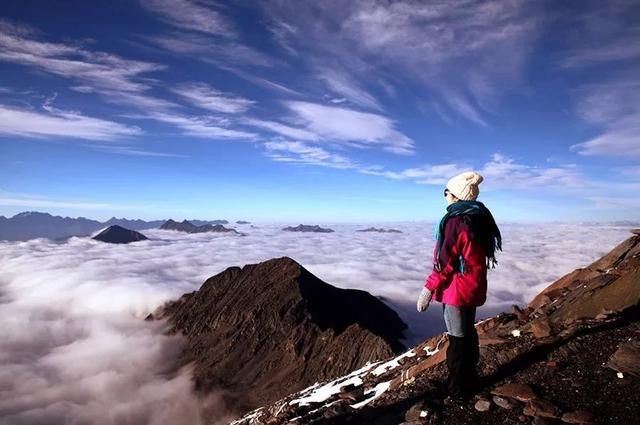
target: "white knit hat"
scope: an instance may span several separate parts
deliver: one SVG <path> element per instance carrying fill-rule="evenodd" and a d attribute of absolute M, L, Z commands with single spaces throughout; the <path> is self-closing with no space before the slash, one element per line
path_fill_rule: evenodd
<path fill-rule="evenodd" d="M 454 196 L 460 200 L 476 200 L 479 194 L 479 184 L 483 181 L 483 177 L 479 174 L 473 171 L 468 171 L 455 176 L 450 179 L 447 184 L 446 187 Z"/>

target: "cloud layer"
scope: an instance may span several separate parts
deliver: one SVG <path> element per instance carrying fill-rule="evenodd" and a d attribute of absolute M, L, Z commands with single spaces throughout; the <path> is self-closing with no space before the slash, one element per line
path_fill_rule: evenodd
<path fill-rule="evenodd" d="M 144 232 L 151 240 L 124 246 L 103 244 L 86 238 L 73 238 L 64 244 L 41 240 L 0 244 L 0 315 L 3 319 L 0 335 L 4 347 L 0 354 L 0 418 L 4 424 L 61 424 L 69 422 L 95 424 L 199 424 L 205 415 L 224 418 L 227 413 L 217 394 L 203 401 L 190 395 L 189 371 L 176 371 L 173 363 L 181 347 L 181 340 L 162 336 L 162 324 L 144 322 L 144 317 L 165 301 L 198 288 L 207 278 L 227 268 L 286 255 L 292 257 L 317 276 L 338 287 L 363 289 L 383 298 L 409 323 L 410 344 L 443 329 L 439 306 L 434 306 L 425 314 L 415 313 L 415 299 L 430 268 L 433 224 L 395 224 L 404 234 L 356 233 L 363 225 L 335 225 L 333 234 L 297 234 L 280 231 L 280 226 L 241 227 L 249 236 L 239 237 L 209 234 L 193 235 L 157 230 Z M 526 225 L 503 224 L 505 252 L 499 255 L 499 268 L 490 271 L 488 304 L 479 310 L 479 317 L 495 314 L 514 303 L 523 304 L 556 278 L 599 257 L 629 235 L 627 228 L 592 225 Z"/>

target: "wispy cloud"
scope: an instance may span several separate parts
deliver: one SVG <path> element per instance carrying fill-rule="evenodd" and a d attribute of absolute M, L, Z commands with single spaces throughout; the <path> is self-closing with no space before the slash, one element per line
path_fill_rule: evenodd
<path fill-rule="evenodd" d="M 607 156 L 630 157 L 640 157 L 640 124 L 636 124 L 632 127 L 617 129 L 613 129 L 601 135 L 579 144 L 572 145 L 572 149 L 583 155 L 592 156 Z"/>
<path fill-rule="evenodd" d="M 49 111 L 39 112 L 10 107 L 0 104 L 0 134 L 35 138 L 60 137 L 98 141 L 109 141 L 141 134 L 142 130 L 137 127 L 128 126 L 115 122 L 86 116 L 76 112 L 58 110 L 49 108 Z"/>
<path fill-rule="evenodd" d="M 175 93 L 184 98 L 197 107 L 211 111 L 229 114 L 236 114 L 246 112 L 255 102 L 251 100 L 221 92 L 203 83 L 193 83 L 189 84 L 183 84 L 173 89 Z"/>
<path fill-rule="evenodd" d="M 334 69 L 327 68 L 321 70 L 318 74 L 318 78 L 323 81 L 332 92 L 359 106 L 379 111 L 383 110 L 382 106 L 375 97 L 366 91 L 347 74 L 338 71 Z"/>
<path fill-rule="evenodd" d="M 68 208 L 88 210 L 100 210 L 119 209 L 115 206 L 107 203 L 97 203 L 77 201 L 55 200 L 35 198 L 6 197 L 0 194 L 0 205 L 5 206 L 14 206 L 28 208 Z"/>
<path fill-rule="evenodd" d="M 629 198 L 621 196 L 593 196 L 588 198 L 593 204 L 595 208 L 603 210 L 615 210 L 626 211 L 632 208 L 635 209 L 640 208 L 640 199 L 633 197 Z"/>
<path fill-rule="evenodd" d="M 265 78 L 260 75 L 254 75 L 253 73 L 243 70 L 238 67 L 232 67 L 226 66 L 223 68 L 235 75 L 255 84 L 258 86 L 263 87 L 275 92 L 283 93 L 290 96 L 297 97 L 306 97 L 305 93 L 302 92 L 280 82 L 276 82 L 270 79 Z"/>
<path fill-rule="evenodd" d="M 346 143 L 358 147 L 378 147 L 397 154 L 411 154 L 414 150 L 414 142 L 395 128 L 395 122 L 384 116 L 377 114 L 361 112 L 343 107 L 323 105 L 315 103 L 296 101 L 290 101 L 285 104 L 303 128 L 323 138 Z"/>
<path fill-rule="evenodd" d="M 133 156 L 153 157 L 166 158 L 186 158 L 186 155 L 164 152 L 151 151 L 130 146 L 92 146 L 93 149 L 111 153 L 115 154 Z"/>
<path fill-rule="evenodd" d="M 585 2 L 579 14 L 568 16 L 568 22 L 564 22 L 569 35 L 566 39 L 573 41 L 564 53 L 560 65 L 566 68 L 577 68 L 617 63 L 623 65 L 625 61 L 632 61 L 640 59 L 640 46 L 637 41 L 640 37 L 640 24 L 635 20 L 629 18 L 637 16 L 640 11 L 640 7 L 637 2 L 624 0 L 611 0 L 606 2 L 606 6 L 599 2 Z"/>
<path fill-rule="evenodd" d="M 571 149 L 583 155 L 615 156 L 640 158 L 640 79 L 635 72 L 614 77 L 609 81 L 581 88 L 577 93 L 577 112 L 581 118 L 600 129 L 605 129 L 602 133 L 584 142 L 572 145 Z"/>
<path fill-rule="evenodd" d="M 253 48 L 234 40 L 207 37 L 196 34 L 171 33 L 171 34 L 156 35 L 145 37 L 147 41 L 156 45 L 167 51 L 176 54 L 189 56 L 201 61 L 212 64 L 223 69 L 231 67 L 231 65 L 253 66 L 268 67 L 273 65 L 274 61 L 267 55 Z"/>
<path fill-rule="evenodd" d="M 374 167 L 362 169 L 361 172 L 365 174 L 376 175 L 396 180 L 410 180 L 419 184 L 440 185 L 444 185 L 449 178 L 471 168 L 462 164 L 449 163 L 451 164 L 426 165 L 421 167 L 407 169 L 399 172 L 387 171 L 379 167 Z"/>
<path fill-rule="evenodd" d="M 97 94 L 107 101 L 131 106 L 141 112 L 120 114 L 135 119 L 151 119 L 175 126 L 187 135 L 205 138 L 224 139 L 253 139 L 256 134 L 234 128 L 228 120 L 218 116 L 188 115 L 178 104 L 152 94 L 154 81 L 147 78 L 146 73 L 161 70 L 164 66 L 146 62 L 124 59 L 118 56 L 101 52 L 94 52 L 77 45 L 39 41 L 33 29 L 0 21 L 0 59 L 36 68 L 43 71 L 70 79 L 76 83 L 70 88 L 84 94 Z M 47 114 L 3 106 L 0 117 L 3 133 L 33 137 L 42 136 L 64 136 L 94 140 L 109 140 L 140 134 L 140 128 L 127 126 L 103 119 L 91 118 L 75 112 L 51 111 Z M 177 86 L 173 91 L 191 104 L 215 113 L 236 114 L 244 112 L 254 103 L 250 100 L 218 91 L 204 84 L 190 83 Z M 121 149 L 117 152 L 135 155 L 165 155 L 134 148 Z"/>
<path fill-rule="evenodd" d="M 140 118 L 146 118 L 173 125 L 181 129 L 184 134 L 201 138 L 242 140 L 243 139 L 253 139 L 257 137 L 257 134 L 242 130 L 235 129 L 231 127 L 229 121 L 223 118 L 212 116 L 189 116 L 177 113 L 157 111 L 151 111 Z"/>
<path fill-rule="evenodd" d="M 273 121 L 250 118 L 248 118 L 243 121 L 246 125 L 266 130 L 293 139 L 297 139 L 305 141 L 317 141 L 320 137 L 311 131 L 301 128 L 296 127 Z"/>
<path fill-rule="evenodd" d="M 317 146 L 313 146 L 297 141 L 272 141 L 264 143 L 266 155 L 273 160 L 280 162 L 285 162 L 300 163 L 342 169 L 354 168 L 355 166 L 349 159 L 339 154 L 331 153 L 325 149 Z"/>
<path fill-rule="evenodd" d="M 80 81 L 96 90 L 104 89 L 131 92 L 142 92 L 149 88 L 148 84 L 140 78 L 143 74 L 164 69 L 163 65 L 148 62 L 124 59 L 116 55 L 102 52 L 94 52 L 77 45 L 47 42 L 38 40 L 35 31 L 28 27 L 12 24 L 5 21 L 0 21 L 0 60 L 34 67 L 42 71 L 74 80 Z"/>
<path fill-rule="evenodd" d="M 637 60 L 640 56 L 640 45 L 636 42 L 640 37 L 640 26 L 637 26 L 631 35 L 616 39 L 613 41 L 605 43 L 599 43 L 595 46 L 585 47 L 569 52 L 563 60 L 562 65 L 568 68 L 575 68 L 587 65 L 592 65 L 600 63 L 608 63 L 629 60 Z"/>
<path fill-rule="evenodd" d="M 494 189 L 502 189 L 523 191 L 541 189 L 547 189 L 564 191 L 585 188 L 587 184 L 583 175 L 574 165 L 564 165 L 553 167 L 544 167 L 520 163 L 503 154 L 495 153 L 490 159 L 483 164 L 456 163 L 434 164 L 411 168 L 400 171 L 389 171 L 382 167 L 362 167 L 359 171 L 365 174 L 375 175 L 397 180 L 405 180 L 428 185 L 442 185 L 455 175 L 465 171 L 476 170 L 486 178 L 483 187 Z"/>
<path fill-rule="evenodd" d="M 540 15 L 531 3 L 512 1 L 477 1 L 461 0 L 423 3 L 408 1 L 392 2 L 370 0 L 350 3 L 333 2 L 325 3 L 319 8 L 314 2 L 278 3 L 264 7 L 275 28 L 305 28 L 305 32 L 295 31 L 278 31 L 276 42 L 294 50 L 307 52 L 309 63 L 334 63 L 351 72 L 355 81 L 379 81 L 381 86 L 393 88 L 396 84 L 417 83 L 421 89 L 415 93 L 417 97 L 430 98 L 450 116 L 485 126 L 501 96 L 523 81 L 524 68 L 533 40 L 538 34 Z M 347 99 L 354 98 L 372 104 L 359 92 L 343 93 L 353 87 L 333 79 L 333 89 Z M 404 76 L 399 81 L 389 76 L 400 73 Z"/>
<path fill-rule="evenodd" d="M 205 2 L 200 1 L 182 0 L 141 0 L 141 4 L 147 9 L 164 21 L 174 26 L 185 29 L 205 33 L 226 36 L 232 36 L 235 34 L 231 26 L 223 15 L 211 7 Z"/>
<path fill-rule="evenodd" d="M 582 155 L 597 156 L 613 156 L 633 158 L 640 158 L 640 78 L 637 70 L 640 59 L 640 24 L 628 18 L 640 14 L 640 6 L 636 1 L 608 1 L 605 8 L 599 3 L 588 3 L 583 12 L 575 16 L 571 16 L 566 24 L 571 42 L 559 63 L 569 73 L 582 77 L 594 74 L 598 75 L 598 81 L 588 78 L 574 91 L 577 116 L 592 125 L 598 134 L 585 141 L 572 145 L 571 149 Z"/>
<path fill-rule="evenodd" d="M 586 186 L 585 178 L 576 166 L 570 164 L 562 166 L 550 167 L 544 167 L 520 163 L 505 155 L 496 153 L 480 168 L 480 172 L 486 179 L 487 185 L 493 188 L 509 189 L 511 190 L 548 189 L 566 191 L 572 191 Z"/>

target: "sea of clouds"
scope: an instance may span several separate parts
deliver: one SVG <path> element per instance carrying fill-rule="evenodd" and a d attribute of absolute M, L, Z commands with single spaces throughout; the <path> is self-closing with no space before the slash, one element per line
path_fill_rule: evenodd
<path fill-rule="evenodd" d="M 415 301 L 430 269 L 433 245 L 433 223 L 387 224 L 403 233 L 360 233 L 361 225 L 333 225 L 334 233 L 284 233 L 279 225 L 236 226 L 248 235 L 193 234 L 156 230 L 142 232 L 151 239 L 127 245 L 112 245 L 77 236 L 61 243 L 40 239 L 23 242 L 0 242 L 0 424 L 61 424 L 200 424 L 213 415 L 223 422 L 234 412 L 226 412 L 218 394 L 202 399 L 191 394 L 189 370 L 175 370 L 174 364 L 184 342 L 178 337 L 163 336 L 163 324 L 142 320 L 162 303 L 198 288 L 205 280 L 231 266 L 252 263 L 288 255 L 323 280 L 338 287 L 362 289 L 382 298 L 408 323 L 407 344 L 412 344 L 443 329 L 440 305 L 434 305 L 424 314 L 415 312 Z M 489 272 L 488 303 L 478 310 L 478 319 L 509 309 L 512 304 L 525 304 L 549 283 L 574 269 L 588 264 L 631 235 L 628 228 L 602 225 L 534 224 L 506 224 L 501 227 L 504 239 L 504 252 L 498 254 L 499 266 Z"/>

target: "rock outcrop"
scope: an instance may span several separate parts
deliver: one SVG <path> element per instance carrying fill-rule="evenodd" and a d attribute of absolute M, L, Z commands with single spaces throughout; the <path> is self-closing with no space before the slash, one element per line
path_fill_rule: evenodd
<path fill-rule="evenodd" d="M 388 229 L 380 228 L 371 227 L 357 231 L 360 232 L 366 232 L 385 233 L 402 233 L 402 231 L 395 229 Z"/>
<path fill-rule="evenodd" d="M 442 403 L 441 384 L 446 377 L 446 334 L 436 336 L 398 356 L 368 365 L 332 381 L 313 386 L 249 413 L 234 424 L 283 424 L 291 422 L 309 424 L 456 424 L 534 423 L 635 424 L 640 413 L 640 380 L 638 376 L 640 329 L 640 235 L 635 234 L 590 266 L 571 273 L 549 286 L 525 308 L 514 306 L 513 313 L 504 313 L 476 324 L 480 340 L 482 386 L 474 399 L 455 404 Z"/>
<path fill-rule="evenodd" d="M 202 393 L 222 388 L 226 389 L 226 403 L 240 412 L 269 403 L 319 381 L 336 378 L 369 362 L 380 360 L 404 349 L 400 341 L 406 326 L 395 312 L 378 299 L 363 291 L 339 289 L 323 282 L 290 258 L 284 257 L 242 267 L 232 267 L 207 280 L 200 289 L 166 305 L 153 315 L 157 318 L 167 318 L 171 326 L 170 332 L 184 334 L 189 342 L 182 358 L 183 363 L 194 363 L 195 388 Z"/>
<path fill-rule="evenodd" d="M 133 230 L 127 229 L 118 225 L 113 225 L 104 229 L 92 237 L 92 239 L 108 243 L 121 244 L 125 244 L 138 241 L 147 240 L 148 238 L 142 234 Z"/>
<path fill-rule="evenodd" d="M 240 234 L 235 229 L 227 228 L 220 224 L 209 224 L 195 225 L 187 220 L 183 220 L 182 222 L 177 222 L 171 219 L 170 219 L 160 226 L 160 229 L 164 230 L 168 230 L 179 231 L 189 233 L 203 233 L 208 232 Z"/>

